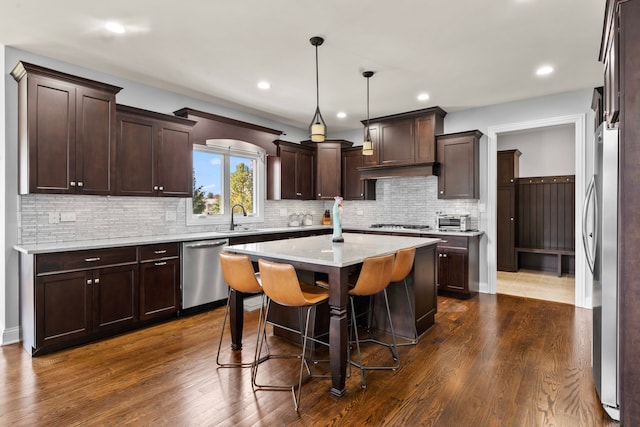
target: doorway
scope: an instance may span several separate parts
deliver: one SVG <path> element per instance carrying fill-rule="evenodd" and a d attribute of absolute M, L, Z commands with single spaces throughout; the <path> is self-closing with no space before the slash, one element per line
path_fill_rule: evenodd
<path fill-rule="evenodd" d="M 487 232 L 488 292 L 496 294 L 497 288 L 497 254 L 496 239 L 497 235 L 496 218 L 497 188 L 497 163 L 498 139 L 499 135 L 509 132 L 522 131 L 562 125 L 570 125 L 574 128 L 575 170 L 575 270 L 574 304 L 580 307 L 591 308 L 591 293 L 588 287 L 585 270 L 586 266 L 581 238 L 582 234 L 582 212 L 586 173 L 585 168 L 586 143 L 585 134 L 585 114 L 579 114 L 532 121 L 488 127 L 488 146 L 487 219 Z"/>

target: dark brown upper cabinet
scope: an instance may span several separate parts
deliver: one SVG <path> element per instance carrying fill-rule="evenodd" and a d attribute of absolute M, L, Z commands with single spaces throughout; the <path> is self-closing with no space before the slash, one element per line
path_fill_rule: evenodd
<path fill-rule="evenodd" d="M 37 193 L 109 195 L 113 193 L 114 179 L 113 173 L 115 146 L 115 96 L 122 88 L 82 78 L 20 61 L 10 73 L 18 83 L 19 123 L 19 194 Z"/>
<path fill-rule="evenodd" d="M 374 179 L 382 177 L 399 176 L 420 176 L 437 174 L 438 170 L 436 163 L 436 143 L 435 135 L 443 132 L 443 122 L 446 112 L 438 107 L 424 109 L 371 119 L 370 128 L 374 151 L 374 155 L 366 157 L 361 171 L 363 179 Z"/>
<path fill-rule="evenodd" d="M 375 180 L 361 180 L 359 168 L 363 167 L 364 163 L 370 156 L 366 156 L 362 155 L 362 147 L 358 146 L 352 148 L 344 149 L 342 155 L 342 186 L 343 196 L 345 200 L 375 200 Z"/>
<path fill-rule="evenodd" d="M 191 129 L 195 122 L 191 120 L 121 105 L 117 105 L 117 150 L 116 195 L 135 196 L 152 196 L 191 197 L 193 188 L 192 146 Z"/>
<path fill-rule="evenodd" d="M 314 175 L 315 151 L 312 147 L 308 147 L 300 144 L 279 140 L 274 141 L 277 147 L 277 156 L 267 156 L 267 199 L 272 200 L 283 200 L 287 199 L 308 200 L 314 199 Z"/>
<path fill-rule="evenodd" d="M 479 140 L 483 134 L 477 130 L 441 135 L 437 137 L 437 160 L 440 164 L 440 174 L 438 178 L 438 199 L 479 199 Z"/>
<path fill-rule="evenodd" d="M 328 139 L 323 142 L 317 143 L 303 140 L 302 145 L 312 147 L 315 151 L 315 172 L 316 170 L 314 198 L 318 200 L 332 200 L 337 196 L 342 196 L 342 150 L 349 148 L 354 144 L 345 140 L 330 140 Z"/>

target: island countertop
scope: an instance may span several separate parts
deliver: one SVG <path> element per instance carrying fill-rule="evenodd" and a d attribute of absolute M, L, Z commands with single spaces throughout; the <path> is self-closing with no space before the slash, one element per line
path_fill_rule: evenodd
<path fill-rule="evenodd" d="M 226 247 L 227 251 L 237 253 L 268 257 L 275 255 L 283 261 L 293 261 L 337 267 L 344 267 L 360 263 L 367 257 L 394 253 L 398 250 L 409 247 L 422 247 L 437 244 L 441 239 L 433 238 L 394 236 L 382 236 L 371 234 L 343 233 L 344 242 L 338 243 L 332 242 L 332 235 L 323 235 L 291 239 L 243 244 Z"/>

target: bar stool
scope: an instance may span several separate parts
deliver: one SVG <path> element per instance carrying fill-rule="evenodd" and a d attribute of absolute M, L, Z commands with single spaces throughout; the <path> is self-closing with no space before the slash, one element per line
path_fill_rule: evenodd
<path fill-rule="evenodd" d="M 314 318 L 317 305 L 329 299 L 328 291 L 299 281 L 293 265 L 276 263 L 260 259 L 259 266 L 262 288 L 267 297 L 265 313 L 262 320 L 261 329 L 258 333 L 259 341 L 256 351 L 256 358 L 261 352 L 262 346 L 266 339 L 266 328 L 269 310 L 272 301 L 283 306 L 306 308 L 306 318 L 302 340 L 302 350 L 300 354 L 286 355 L 269 355 L 268 358 L 301 358 L 297 394 L 296 391 L 296 384 L 290 385 L 268 385 L 258 384 L 256 380 L 258 372 L 259 363 L 255 363 L 252 369 L 252 386 L 254 391 L 259 390 L 291 390 L 293 397 L 295 410 L 298 411 L 300 401 L 303 373 L 305 366 L 309 376 L 312 376 L 305 358 L 307 341 L 312 340 L 316 342 L 326 344 L 309 336 L 309 322 L 311 310 L 314 309 Z M 281 325 L 277 325 L 285 329 L 292 330 Z"/>
<path fill-rule="evenodd" d="M 410 248 L 401 249 L 396 252 L 390 283 L 393 283 L 403 281 L 409 310 L 413 327 L 413 337 L 410 341 L 396 344 L 398 346 L 415 345 L 418 341 L 418 336 L 415 321 L 415 317 L 414 308 L 412 304 L 412 300 L 410 296 L 407 281 L 407 277 L 411 271 L 414 263 L 416 250 L 414 246 Z"/>
<path fill-rule="evenodd" d="M 256 361 L 255 354 L 253 359 L 249 362 L 242 362 L 220 363 L 220 354 L 226 323 L 228 316 L 231 297 L 233 292 L 241 292 L 247 294 L 255 294 L 262 293 L 259 275 L 255 273 L 253 266 L 248 256 L 244 255 L 231 254 L 222 252 L 219 256 L 223 276 L 229 287 L 229 291 L 219 343 L 216 359 L 216 363 L 221 367 L 251 367 Z M 258 332 L 262 321 L 264 302 L 264 295 L 263 293 L 260 309 L 258 324 Z M 261 359 L 258 358 L 258 362 L 264 360 L 266 356 Z"/>
<path fill-rule="evenodd" d="M 355 336 L 355 341 L 358 358 L 358 362 L 352 361 L 349 353 L 349 363 L 359 368 L 361 373 L 362 388 L 366 388 L 366 370 L 396 370 L 400 365 L 396 342 L 395 332 L 393 326 L 386 289 L 390 282 L 393 269 L 395 254 L 386 255 L 366 258 L 363 263 L 361 271 L 354 287 L 349 290 L 349 294 L 352 317 L 352 329 Z M 357 319 L 354 300 L 355 296 L 367 296 L 371 297 L 379 292 L 383 293 L 391 334 L 392 343 L 391 344 L 375 339 L 371 336 L 365 339 L 360 339 L 358 332 Z M 389 348 L 396 363 L 392 365 L 380 366 L 365 365 L 363 362 L 360 345 L 367 342 L 379 344 Z"/>

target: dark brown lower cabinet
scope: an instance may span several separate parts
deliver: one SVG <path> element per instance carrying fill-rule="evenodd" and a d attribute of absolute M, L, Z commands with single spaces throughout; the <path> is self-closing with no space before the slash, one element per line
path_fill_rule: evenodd
<path fill-rule="evenodd" d="M 137 305 L 138 301 L 137 282 L 138 265 L 134 257 L 132 262 L 127 265 L 100 268 L 74 272 L 65 272 L 41 275 L 35 279 L 35 296 L 31 312 L 35 311 L 35 316 L 25 325 L 34 325 L 33 330 L 23 329 L 24 341 L 33 342 L 33 354 L 49 349 L 54 350 L 74 345 L 106 332 L 124 330 L 134 325 L 138 318 Z"/>
<path fill-rule="evenodd" d="M 468 298 L 476 294 L 479 290 L 479 240 L 480 236 L 469 236 L 441 235 L 423 235 L 426 237 L 438 238 L 442 240 L 437 244 L 438 256 L 438 280 L 437 287 L 439 292 L 449 295 L 464 298 Z"/>
<path fill-rule="evenodd" d="M 20 288 L 22 339 L 24 348 L 33 355 L 43 354 L 80 344 L 135 328 L 139 322 L 139 268 L 137 247 L 110 248 L 30 255 L 20 254 L 21 269 Z"/>
<path fill-rule="evenodd" d="M 179 244 L 175 243 L 140 247 L 140 319 L 145 320 L 170 315 L 177 313 L 180 307 L 180 269 Z"/>

